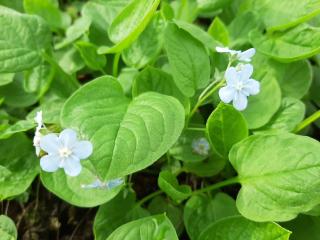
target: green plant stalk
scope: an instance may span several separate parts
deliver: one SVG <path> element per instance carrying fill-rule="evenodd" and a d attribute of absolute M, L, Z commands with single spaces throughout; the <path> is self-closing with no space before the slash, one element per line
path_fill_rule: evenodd
<path fill-rule="evenodd" d="M 296 133 L 300 132 L 302 130 L 320 118 L 320 110 L 317 111 L 307 118 L 305 119 L 300 123 L 299 123 L 293 132 Z"/>
<path fill-rule="evenodd" d="M 116 77 L 118 76 L 118 70 L 119 62 L 121 54 L 120 52 L 118 53 L 116 53 L 113 60 L 113 76 Z"/>
<path fill-rule="evenodd" d="M 231 185 L 239 183 L 239 181 L 238 177 L 234 177 L 221 182 L 219 182 L 215 184 L 211 185 L 201 189 L 193 191 L 191 194 L 192 195 L 199 194 L 201 193 L 215 190 L 225 186 Z"/>
<path fill-rule="evenodd" d="M 162 194 L 163 192 L 162 190 L 158 190 L 154 192 L 141 199 L 141 200 L 137 202 L 137 205 L 141 205 L 140 206 L 146 202 L 157 196 Z"/>

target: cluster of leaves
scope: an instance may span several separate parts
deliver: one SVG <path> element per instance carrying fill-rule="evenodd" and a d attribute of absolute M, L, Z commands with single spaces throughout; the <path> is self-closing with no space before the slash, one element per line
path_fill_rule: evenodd
<path fill-rule="evenodd" d="M 48 190 L 70 204 L 81 207 L 100 206 L 94 221 L 94 234 L 96 239 L 142 239 L 146 240 L 177 239 L 186 232 L 191 240 L 289 239 L 290 234 L 294 240 L 318 239 L 320 192 L 320 148 L 316 133 L 319 127 L 320 85 L 320 0 L 240 0 L 236 1 L 224 0 L 111 0 L 65 1 L 59 5 L 58 0 L 0 0 L 0 200 L 11 199 L 26 191 L 37 175 Z M 81 174 L 75 177 L 67 176 L 62 169 L 50 174 L 41 170 L 32 143 L 35 112 L 43 111 L 43 121 L 53 133 L 68 128 L 75 130 L 82 139 L 89 140 L 93 146 L 92 155 L 84 161 Z M 216 52 L 216 46 L 228 46 L 234 49 L 255 48 L 257 52 L 252 62 L 255 70 L 253 77 L 261 83 L 261 93 L 249 98 L 248 107 L 241 113 L 228 104 L 220 103 L 216 91 L 205 101 L 201 98 L 209 87 L 221 83 L 228 64 L 228 56 Z M 157 172 L 159 189 L 137 202 L 132 182 L 129 176 L 143 171 Z M 17 233 L 11 220 L 0 215 L 0 236 L 6 239 L 17 239 Z M 82 188 L 98 178 L 104 181 L 126 177 L 126 184 L 111 188 Z M 241 189 L 235 188 L 236 200 L 227 192 L 218 189 L 233 184 L 241 184 Z"/>

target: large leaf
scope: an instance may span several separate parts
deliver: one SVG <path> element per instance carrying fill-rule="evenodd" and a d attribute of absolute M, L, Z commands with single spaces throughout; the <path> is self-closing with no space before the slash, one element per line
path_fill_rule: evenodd
<path fill-rule="evenodd" d="M 182 106 L 175 98 L 168 96 L 152 92 L 142 94 L 137 97 L 131 102 L 125 96 L 118 81 L 112 77 L 106 76 L 92 81 L 78 90 L 69 98 L 62 109 L 61 118 L 61 123 L 64 128 L 74 128 L 83 138 L 92 142 L 93 146 L 93 153 L 89 160 L 95 168 L 98 175 L 103 179 L 112 179 L 126 175 L 140 170 L 150 165 L 154 162 L 170 148 L 178 138 L 184 126 L 184 111 Z"/>
<path fill-rule="evenodd" d="M 258 0 L 260 1 L 249 0 L 247 6 L 249 10 L 252 10 L 257 12 L 264 22 L 268 30 L 274 31 L 275 30 L 282 30 L 299 24 L 306 21 L 320 13 L 320 0 L 306 0 L 302 1 L 298 0 L 283 0 L 279 1 L 269 0 Z"/>
<path fill-rule="evenodd" d="M 281 91 L 278 83 L 273 76 L 274 75 L 267 73 L 261 81 L 261 89 L 259 94 L 254 96 L 250 96 L 248 99 L 248 106 L 242 113 L 248 124 L 249 129 L 253 129 L 261 127 L 267 123 L 277 111 L 279 109 L 281 102 Z"/>
<path fill-rule="evenodd" d="M 94 220 L 94 234 L 96 240 L 105 240 L 115 229 L 124 224 L 129 222 L 149 215 L 148 211 L 144 209 L 136 203 L 136 198 L 135 193 L 127 190 L 125 190 L 119 194 L 113 199 L 111 201 L 100 206 Z"/>
<path fill-rule="evenodd" d="M 0 194 L 0 200 L 4 199 L 21 194 L 28 188 L 38 173 L 39 169 L 38 167 L 38 163 L 35 157 L 35 152 L 33 148 L 32 143 L 25 135 L 21 134 L 17 134 L 6 140 L 0 140 L 0 186 L 1 191 Z M 18 151 L 14 151 L 13 149 L 18 149 Z"/>
<path fill-rule="evenodd" d="M 50 29 L 40 17 L 21 14 L 6 7 L 0 6 L 0 23 L 1 27 L 0 36 L 0 72 L 16 72 L 25 70 L 37 66 L 41 61 L 42 50 L 50 45 Z"/>
<path fill-rule="evenodd" d="M 207 130 L 210 142 L 215 150 L 223 157 L 227 158 L 229 151 L 233 145 L 248 136 L 248 130 L 246 121 L 240 112 L 234 109 L 231 105 L 227 105 L 222 103 L 221 102 L 213 112 L 212 112 L 207 121 Z"/>
<path fill-rule="evenodd" d="M 131 46 L 124 50 L 122 54 L 122 57 L 125 63 L 128 65 L 139 69 L 143 67 L 156 58 L 156 57 L 160 52 L 162 48 L 163 42 L 163 36 L 164 22 L 161 15 L 159 14 L 155 14 L 152 20 L 136 41 L 131 44 Z"/>
<path fill-rule="evenodd" d="M 14 222 L 8 217 L 4 215 L 0 215 L 0 235 L 2 240 L 16 240 L 17 238 L 17 231 Z"/>
<path fill-rule="evenodd" d="M 257 50 L 258 51 L 275 59 L 282 62 L 289 62 L 307 58 L 312 56 L 320 52 L 320 48 L 319 44 L 320 38 L 320 28 L 313 27 L 306 24 L 303 24 L 283 32 L 278 32 L 271 34 L 262 34 L 262 32 L 258 30 L 254 30 L 249 33 L 250 41 Z"/>
<path fill-rule="evenodd" d="M 115 45 L 110 48 L 105 46 L 100 47 L 98 51 L 102 54 L 105 53 L 119 52 L 130 45 L 134 41 L 136 40 L 146 27 L 151 19 L 159 4 L 161 0 L 133 0 L 118 14 L 112 22 L 109 29 L 109 36 L 111 40 Z"/>
<path fill-rule="evenodd" d="M 229 155 L 231 163 L 238 173 L 238 179 L 242 186 L 237 198 L 237 206 L 241 214 L 247 218 L 256 221 L 287 221 L 296 217 L 298 213 L 309 211 L 320 202 L 320 193 L 318 190 L 320 186 L 320 145 L 318 141 L 308 137 L 289 134 L 271 134 L 269 135 L 258 135 L 252 136 L 235 145 L 232 149 Z"/>
<path fill-rule="evenodd" d="M 210 225 L 202 232 L 198 239 L 199 240 L 236 240 L 246 240 L 250 239 L 259 240 L 289 240 L 291 232 L 283 228 L 277 224 L 272 222 L 260 223 L 254 222 L 247 219 L 241 216 L 235 216 L 231 217 L 225 218 Z"/>
<path fill-rule="evenodd" d="M 208 84 L 210 75 L 210 65 L 209 58 L 205 49 L 201 42 L 200 42 L 184 30 L 179 28 L 175 23 L 169 23 L 166 28 L 165 35 L 165 45 L 169 61 L 170 66 L 174 80 L 176 84 L 182 93 L 191 98 L 195 93 L 197 89 L 204 88 Z"/>
<path fill-rule="evenodd" d="M 178 240 L 177 235 L 173 226 L 169 219 L 164 215 L 155 215 L 130 222 L 121 226 L 114 231 L 106 240 L 119 240 L 117 239 L 126 240 L 133 240 L 131 239 L 140 240 L 154 240 L 163 239 Z"/>
<path fill-rule="evenodd" d="M 189 236 L 192 240 L 197 239 L 202 231 L 210 224 L 228 216 L 234 216 L 239 214 L 236 208 L 234 199 L 224 193 L 218 193 L 212 198 L 206 195 L 196 195 L 191 197 L 187 202 L 184 208 L 184 221 L 187 232 Z"/>

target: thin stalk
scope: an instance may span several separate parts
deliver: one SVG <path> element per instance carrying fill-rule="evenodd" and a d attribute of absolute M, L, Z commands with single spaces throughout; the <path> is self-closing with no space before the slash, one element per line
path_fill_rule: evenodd
<path fill-rule="evenodd" d="M 220 188 L 226 186 L 234 184 L 239 183 L 239 179 L 236 177 L 234 178 L 228 179 L 224 181 L 220 182 L 217 183 L 206 187 L 198 190 L 196 190 L 191 193 L 192 195 L 215 190 Z"/>
<path fill-rule="evenodd" d="M 305 119 L 299 124 L 297 126 L 293 132 L 296 133 L 300 132 L 302 130 L 320 118 L 320 110 L 317 111 L 307 118 Z"/>
<path fill-rule="evenodd" d="M 186 130 L 197 131 L 203 132 L 207 130 L 204 128 L 188 127 Z"/>
<path fill-rule="evenodd" d="M 118 76 L 118 72 L 119 62 L 121 54 L 122 53 L 116 53 L 114 57 L 113 64 L 113 76 L 116 77 Z"/>
<path fill-rule="evenodd" d="M 159 191 L 156 191 L 150 194 L 143 198 L 138 202 L 137 201 L 137 205 L 141 205 L 140 206 L 151 199 L 157 196 L 162 194 L 164 192 L 161 190 L 157 190 Z"/>

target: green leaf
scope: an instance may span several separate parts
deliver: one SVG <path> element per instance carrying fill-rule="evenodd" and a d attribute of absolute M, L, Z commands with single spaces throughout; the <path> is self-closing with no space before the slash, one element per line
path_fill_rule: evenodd
<path fill-rule="evenodd" d="M 313 74 L 314 76 L 311 87 L 310 88 L 310 97 L 319 107 L 320 105 L 320 96 L 319 92 L 320 86 L 320 68 L 318 67 L 313 67 Z"/>
<path fill-rule="evenodd" d="M 182 106 L 175 98 L 152 92 L 141 94 L 132 101 L 125 97 L 120 85 L 114 77 L 106 76 L 92 81 L 81 88 L 72 95 L 67 101 L 62 109 L 61 118 L 62 127 L 75 129 L 83 138 L 92 142 L 93 146 L 93 154 L 89 159 L 102 179 L 112 179 L 126 175 L 143 169 L 152 164 L 168 150 L 178 138 L 184 126 L 184 111 Z"/>
<path fill-rule="evenodd" d="M 16 107 L 20 108 L 30 106 L 37 102 L 38 98 L 37 94 L 33 93 L 27 93 L 23 87 L 23 75 L 21 74 L 16 74 L 15 77 L 14 81 L 4 86 L 0 87 L 0 97 L 4 97 L 5 101 L 5 104 L 9 106 Z"/>
<path fill-rule="evenodd" d="M 49 46 L 51 40 L 50 37 L 50 32 L 48 27 L 44 21 L 39 17 L 22 14 L 8 8 L 0 6 L 0 24 L 2 28 L 0 32 L 0 37 L 1 41 L 0 46 L 0 72 L 16 72 L 26 70 L 36 66 L 42 61 L 41 53 L 45 48 Z"/>
<path fill-rule="evenodd" d="M 319 230 L 320 226 L 320 218 L 318 217 L 309 216 L 303 215 L 299 215 L 296 219 L 292 220 L 293 221 L 283 223 L 282 226 L 292 231 L 292 235 L 290 236 L 290 240 L 306 240 L 304 239 L 320 240 Z"/>
<path fill-rule="evenodd" d="M 176 84 L 182 93 L 191 98 L 195 93 L 197 89 L 203 88 L 209 83 L 210 71 L 210 63 L 209 58 L 204 47 L 201 42 L 194 38 L 187 32 L 179 28 L 175 23 L 169 23 L 166 28 L 165 35 L 165 46 L 167 53 L 173 77 Z"/>
<path fill-rule="evenodd" d="M 80 174 L 76 177 L 71 177 L 65 174 L 63 170 L 61 169 L 56 172 L 52 173 L 47 173 L 42 170 L 40 176 L 43 184 L 47 189 L 65 201 L 73 205 L 80 207 L 94 207 L 102 204 L 109 201 L 117 195 L 122 189 L 123 185 L 121 185 L 111 189 L 100 188 L 94 189 L 90 189 L 84 188 L 81 186 L 91 184 L 97 180 L 96 174 L 91 170 L 92 168 L 91 164 L 87 161 L 81 161 L 83 168 Z"/>
<path fill-rule="evenodd" d="M 282 64 L 275 61 L 270 61 L 270 65 L 274 70 L 274 74 L 281 88 L 283 96 L 292 97 L 300 99 L 306 95 L 311 85 L 312 79 L 312 71 L 311 66 L 309 62 L 305 60 L 301 61 L 298 61 L 286 64 Z"/>
<path fill-rule="evenodd" d="M 189 107 L 189 101 L 187 97 L 183 95 L 176 85 L 171 75 L 159 69 L 148 66 L 141 71 L 136 77 L 133 83 L 132 89 L 132 93 L 133 97 L 135 97 L 143 93 L 151 91 L 175 97 L 184 105 L 186 109 Z"/>
<path fill-rule="evenodd" d="M 280 108 L 267 124 L 260 129 L 254 132 L 257 133 L 263 132 L 262 133 L 274 131 L 280 131 L 289 132 L 293 131 L 298 124 L 304 119 L 305 111 L 305 105 L 299 100 L 294 98 L 286 97 L 282 99 L 282 100 Z"/>
<path fill-rule="evenodd" d="M 17 230 L 14 222 L 8 217 L 4 215 L 0 215 L 0 235 L 2 240 L 16 240 L 17 238 Z"/>
<path fill-rule="evenodd" d="M 12 82 L 14 78 L 14 75 L 16 74 L 12 73 L 0 73 L 0 87 L 4 85 L 6 85 Z"/>
<path fill-rule="evenodd" d="M 160 0 L 133 0 L 118 14 L 112 22 L 109 29 L 109 36 L 111 40 L 116 44 L 110 48 L 105 46 L 100 47 L 98 51 L 101 54 L 119 52 L 127 47 L 136 40 L 146 27 L 150 21 L 160 2 Z"/>
<path fill-rule="evenodd" d="M 206 131 L 195 131 L 186 129 L 181 135 L 178 140 L 172 148 L 170 149 L 169 154 L 176 159 L 186 162 L 193 163 L 200 162 L 205 159 L 208 158 L 211 153 L 209 149 L 208 154 L 204 155 L 199 154 L 198 152 L 194 151 L 193 146 L 194 141 L 198 141 L 203 138 L 206 139 L 205 132 Z"/>
<path fill-rule="evenodd" d="M 218 240 L 222 239 L 227 240 L 235 240 L 233 239 L 242 240 L 252 239 L 259 240 L 269 240 L 273 239 L 282 240 L 289 240 L 291 232 L 283 228 L 279 225 L 275 223 L 271 222 L 259 223 L 248 220 L 243 217 L 239 216 L 232 217 L 228 217 L 209 225 L 201 234 L 197 240 Z"/>
<path fill-rule="evenodd" d="M 187 232 L 191 240 L 199 239 L 198 238 L 201 232 L 210 224 L 226 217 L 231 216 L 239 215 L 235 205 L 235 201 L 228 195 L 224 193 L 218 193 L 212 198 L 206 195 L 195 195 L 190 198 L 186 203 L 184 209 L 184 221 Z"/>
<path fill-rule="evenodd" d="M 164 22 L 160 14 L 155 14 L 149 25 L 146 28 L 141 34 L 136 41 L 133 42 L 130 47 L 124 50 L 122 54 L 122 58 L 126 64 L 132 67 L 138 68 L 138 69 L 142 68 L 150 62 L 155 59 L 160 52 L 162 48 L 163 42 L 163 36 Z"/>
<path fill-rule="evenodd" d="M 312 27 L 306 24 L 303 24 L 283 32 L 279 32 L 271 33 L 267 35 L 263 35 L 259 30 L 255 30 L 251 31 L 249 37 L 252 44 L 256 49 L 258 51 L 279 61 L 284 62 L 290 62 L 299 60 L 307 58 L 315 55 L 320 52 L 320 48 L 319 44 L 320 38 L 320 28 Z"/>
<path fill-rule="evenodd" d="M 175 17 L 173 18 L 188 22 L 193 22 L 197 17 L 198 12 L 197 5 L 197 1 L 195 0 L 180 0 L 182 1 L 177 1 L 171 2 L 171 7 L 173 8 Z"/>
<path fill-rule="evenodd" d="M 132 95 L 132 87 L 134 79 L 138 76 L 139 72 L 136 68 L 122 68 L 120 73 L 118 77 L 118 80 L 122 87 L 126 96 L 131 97 Z"/>
<path fill-rule="evenodd" d="M 26 120 L 22 120 L 15 123 L 16 124 L 11 125 L 7 128 L 2 131 L 0 129 L 0 139 L 4 139 L 9 137 L 16 133 L 23 132 L 27 131 L 35 127 L 35 125 L 34 121 Z"/>
<path fill-rule="evenodd" d="M 230 152 L 229 157 L 232 165 L 238 173 L 238 179 L 242 186 L 237 198 L 237 208 L 244 217 L 256 221 L 287 221 L 296 217 L 299 213 L 309 211 L 320 202 L 320 195 L 318 191 L 320 175 L 320 161 L 319 157 L 320 151 L 320 146 L 318 141 L 308 137 L 285 133 L 283 134 L 255 135 L 250 137 L 235 145 Z"/>
<path fill-rule="evenodd" d="M 158 178 L 158 184 L 161 190 L 162 190 L 175 201 L 179 202 L 189 197 L 192 191 L 190 186 L 186 185 L 179 185 L 179 183 L 175 176 L 169 171 L 165 170 L 166 171 L 161 171 Z"/>
<path fill-rule="evenodd" d="M 227 158 L 230 150 L 232 146 L 236 143 L 240 141 L 248 136 L 248 129 L 246 121 L 240 112 L 236 110 L 230 105 L 220 103 L 214 111 L 212 112 L 207 121 L 207 131 L 210 142 L 212 146 L 222 157 Z"/>
<path fill-rule="evenodd" d="M 233 1 L 231 0 L 197 0 L 198 4 L 198 10 L 200 14 L 205 16 L 209 15 L 210 16 L 220 10 L 228 6 Z"/>
<path fill-rule="evenodd" d="M 297 0 L 284 0 L 280 1 L 266 0 L 262 0 L 256 1 L 250 0 L 248 6 L 249 10 L 252 10 L 258 13 L 263 20 L 268 30 L 268 31 L 283 30 L 297 25 L 303 22 L 306 22 L 320 13 L 320 0 L 307 0 L 303 1 Z"/>
<path fill-rule="evenodd" d="M 24 192 L 29 187 L 39 171 L 38 166 L 38 162 L 35 157 L 35 152 L 32 143 L 25 135 L 21 134 L 14 134 L 11 138 L 4 140 L 0 140 L 0 186 L 1 191 L 0 194 L 0 201 L 20 194 Z M 13 149 L 18 149 L 18 151 L 13 151 Z"/>
<path fill-rule="evenodd" d="M 215 17 L 214 21 L 211 23 L 209 27 L 208 32 L 212 37 L 220 42 L 224 45 L 228 46 L 230 41 L 229 37 L 229 33 L 227 28 L 223 21 L 218 17 Z"/>
<path fill-rule="evenodd" d="M 74 46 L 72 46 L 67 49 L 64 49 L 58 52 L 55 52 L 58 54 L 56 54 L 59 65 L 64 72 L 70 75 L 74 74 L 75 73 L 85 67 L 85 64 L 80 54 Z"/>
<path fill-rule="evenodd" d="M 44 19 L 46 20 L 46 21 L 54 31 L 58 29 L 62 29 L 67 27 L 71 22 L 71 20 L 70 16 L 65 13 L 62 13 L 59 9 L 59 4 L 57 0 L 23 0 L 24 8 L 26 12 L 26 13 L 40 16 Z"/>
<path fill-rule="evenodd" d="M 263 78 L 261 81 L 261 89 L 259 94 L 254 96 L 250 96 L 248 99 L 248 106 L 242 113 L 248 124 L 248 129 L 255 129 L 263 126 L 268 123 L 274 114 L 276 113 L 280 106 L 281 102 L 281 91 L 279 85 L 272 75 L 268 73 Z"/>
<path fill-rule="evenodd" d="M 94 234 L 96 240 L 105 240 L 114 230 L 120 226 L 129 222 L 140 218 L 145 217 L 150 215 L 148 211 L 139 206 L 136 202 L 136 197 L 134 192 L 128 190 L 124 190 L 124 191 L 120 193 L 113 199 L 111 201 L 100 206 L 94 220 Z"/>
<path fill-rule="evenodd" d="M 161 214 L 165 213 L 174 226 L 179 236 L 181 234 L 184 229 L 183 220 L 183 212 L 181 208 L 182 207 L 177 206 L 172 203 L 167 199 L 161 196 L 156 196 L 158 197 L 153 198 L 148 206 L 148 210 L 149 210 L 151 214 Z"/>
<path fill-rule="evenodd" d="M 106 64 L 106 60 L 105 56 L 98 55 L 97 52 L 97 47 L 93 44 L 88 42 L 80 41 L 79 41 L 75 43 L 76 50 L 77 49 L 78 50 L 83 60 L 89 68 L 93 69 L 94 70 L 102 70 Z"/>
<path fill-rule="evenodd" d="M 118 239 L 125 240 L 129 240 L 133 239 L 138 240 L 157 240 L 163 239 L 178 240 L 176 233 L 172 224 L 168 218 L 164 215 L 155 215 L 130 222 L 121 226 L 114 231 L 106 240 L 114 240 Z"/>

